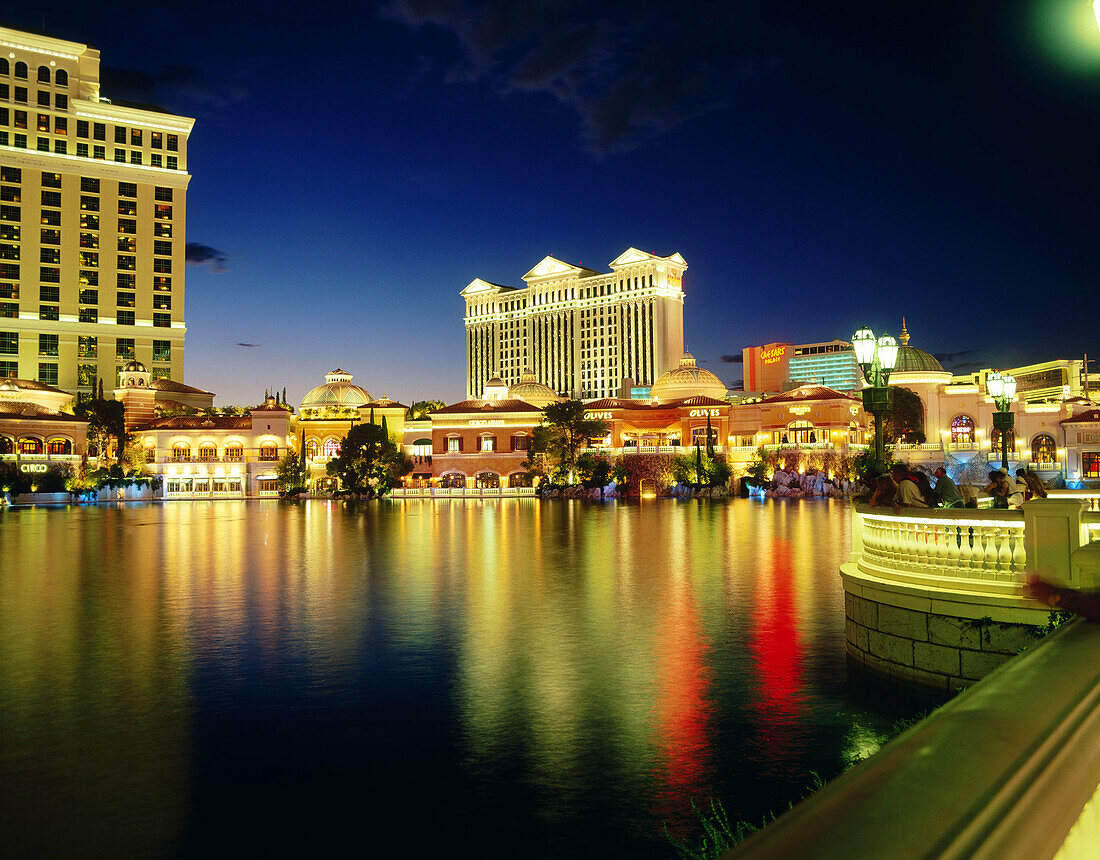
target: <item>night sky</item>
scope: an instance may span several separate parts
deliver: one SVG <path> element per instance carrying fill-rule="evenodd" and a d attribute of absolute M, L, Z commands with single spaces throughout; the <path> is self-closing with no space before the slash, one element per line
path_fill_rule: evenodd
<path fill-rule="evenodd" d="M 457 400 L 464 395 L 461 289 L 475 277 L 513 285 L 546 253 L 600 270 L 629 246 L 687 258 L 685 328 L 688 348 L 729 384 L 740 385 L 741 365 L 721 361 L 750 344 L 847 338 L 862 323 L 897 334 L 904 313 L 914 343 L 961 370 L 1100 353 L 1096 322 L 1100 304 L 1100 37 L 1090 0 L 959 3 L 706 3 L 393 0 L 381 4 L 117 3 L 100 6 L 0 2 L 0 20 L 100 48 L 104 96 L 155 104 L 198 119 L 190 144 L 187 238 L 195 246 L 187 281 L 186 382 L 215 390 L 220 404 L 257 401 L 265 387 L 286 387 L 293 403 L 338 364 L 378 397 Z"/>

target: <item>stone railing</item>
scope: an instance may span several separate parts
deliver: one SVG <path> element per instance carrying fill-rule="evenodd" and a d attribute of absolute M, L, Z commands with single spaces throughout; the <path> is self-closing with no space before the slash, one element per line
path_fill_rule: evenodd
<path fill-rule="evenodd" d="M 1012 860 L 1046 860 L 1096 857 L 1100 838 L 1100 681 L 1100 624 L 1080 621 L 1055 633 L 967 690 L 870 757 L 724 855 L 724 860 L 768 860 L 782 858 L 1008 858 Z"/>
<path fill-rule="evenodd" d="M 534 487 L 462 488 L 424 487 L 422 488 L 398 488 L 391 491 L 387 497 L 396 499 L 423 498 L 503 498 L 532 497 L 536 494 Z"/>
<path fill-rule="evenodd" d="M 1049 621 L 1049 608 L 1027 597 L 1023 586 L 1030 571 L 1069 585 L 1081 586 L 1081 573 L 1072 561 L 1075 551 L 1100 537 L 1100 514 L 1084 510 L 1094 499 L 1061 497 L 1026 502 L 1022 510 L 921 509 L 906 508 L 896 515 L 889 508 L 852 507 L 852 555 L 840 572 L 845 592 L 847 653 L 873 671 L 927 686 L 945 689 L 957 688 L 980 678 L 1035 640 L 1036 631 Z"/>

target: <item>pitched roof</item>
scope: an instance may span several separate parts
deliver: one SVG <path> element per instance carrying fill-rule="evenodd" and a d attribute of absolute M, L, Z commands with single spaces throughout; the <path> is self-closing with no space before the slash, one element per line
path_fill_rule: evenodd
<path fill-rule="evenodd" d="M 1072 416 L 1061 421 L 1060 424 L 1082 423 L 1095 422 L 1100 421 L 1100 409 L 1091 409 Z"/>
<path fill-rule="evenodd" d="M 647 401 L 634 400 L 625 398 L 601 398 L 603 399 L 585 402 L 584 406 L 586 410 L 599 409 L 605 410 L 610 409 L 648 409 L 652 408 L 651 404 Z"/>
<path fill-rule="evenodd" d="M 87 424 L 87 420 L 83 419 L 71 414 L 51 410 L 38 404 L 15 400 L 0 401 L 0 418 L 26 418 L 34 420 L 42 420 L 72 422 Z"/>
<path fill-rule="evenodd" d="M 133 429 L 140 431 L 163 430 L 252 430 L 252 419 L 247 416 L 218 416 L 194 415 L 192 416 L 176 416 L 156 419 Z"/>
<path fill-rule="evenodd" d="M 213 393 L 202 389 L 190 386 L 176 381 L 165 379 L 158 379 L 151 383 L 149 387 L 154 390 L 187 394 L 192 394 L 213 395 Z"/>
<path fill-rule="evenodd" d="M 667 406 L 672 405 L 692 407 L 709 406 L 717 406 L 722 407 L 731 405 L 727 401 L 702 395 L 696 395 L 669 403 L 663 405 Z"/>
<path fill-rule="evenodd" d="M 541 413 L 541 409 L 521 400 L 509 399 L 488 401 L 475 399 L 462 401 L 431 411 L 430 415 L 451 414 L 508 413 L 520 412 Z"/>
<path fill-rule="evenodd" d="M 0 383 L 10 383 L 18 389 L 40 391 L 68 395 L 68 393 L 58 388 L 33 380 L 14 377 L 7 377 L 0 379 Z"/>
<path fill-rule="evenodd" d="M 767 404 L 795 402 L 807 400 L 834 400 L 839 399 L 859 402 L 854 398 L 826 386 L 803 386 L 784 393 L 763 399 L 759 402 Z"/>

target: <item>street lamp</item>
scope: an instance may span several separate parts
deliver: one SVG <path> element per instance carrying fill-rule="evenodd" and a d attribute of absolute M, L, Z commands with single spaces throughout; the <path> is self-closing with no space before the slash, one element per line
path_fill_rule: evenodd
<path fill-rule="evenodd" d="M 893 390 L 888 385 L 889 376 L 896 364 L 898 349 L 897 341 L 891 335 L 883 335 L 876 340 L 875 335 L 867 326 L 852 335 L 852 342 L 857 361 L 868 385 L 862 392 L 863 408 L 872 414 L 875 420 L 875 463 L 879 470 L 885 469 L 882 417 L 893 409 Z"/>
<path fill-rule="evenodd" d="M 1008 467 L 1008 433 L 1014 429 L 1014 415 L 1011 411 L 1011 406 L 1016 390 L 1016 379 L 1011 375 L 993 371 L 987 375 L 986 383 L 987 391 L 995 402 L 998 410 L 993 416 L 993 427 L 1000 432 L 1002 447 L 1002 455 L 1001 468 L 1007 471 Z"/>

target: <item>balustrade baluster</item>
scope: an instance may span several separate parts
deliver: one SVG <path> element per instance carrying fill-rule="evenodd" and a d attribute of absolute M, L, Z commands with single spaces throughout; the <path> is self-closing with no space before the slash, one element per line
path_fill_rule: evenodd
<path fill-rule="evenodd" d="M 998 561 L 998 578 L 1012 578 L 1012 553 L 1010 542 L 1013 529 L 1007 526 L 1000 528 L 998 536 L 999 540 L 997 563 Z"/>
<path fill-rule="evenodd" d="M 993 579 L 997 578 L 997 563 L 998 557 L 995 536 L 995 527 L 991 526 L 982 527 L 984 543 L 983 579 Z"/>
<path fill-rule="evenodd" d="M 928 558 L 927 531 L 928 524 L 924 523 L 915 523 L 911 526 L 913 541 L 911 557 L 912 568 L 918 572 L 926 572 Z"/>
<path fill-rule="evenodd" d="M 960 532 L 960 528 L 956 525 L 949 525 L 945 527 L 944 539 L 945 537 L 944 556 L 944 568 L 947 575 L 954 576 L 959 576 L 960 552 L 959 548 Z"/>
<path fill-rule="evenodd" d="M 963 577 L 970 577 L 974 555 L 973 538 L 973 528 L 966 526 L 961 526 L 959 534 L 960 539 L 959 552 L 959 560 L 958 565 L 959 575 Z"/>
<path fill-rule="evenodd" d="M 1012 556 L 1012 566 L 1015 577 L 1018 581 L 1022 581 L 1026 579 L 1026 554 L 1024 536 L 1024 529 L 1013 529 L 1014 541 Z"/>

